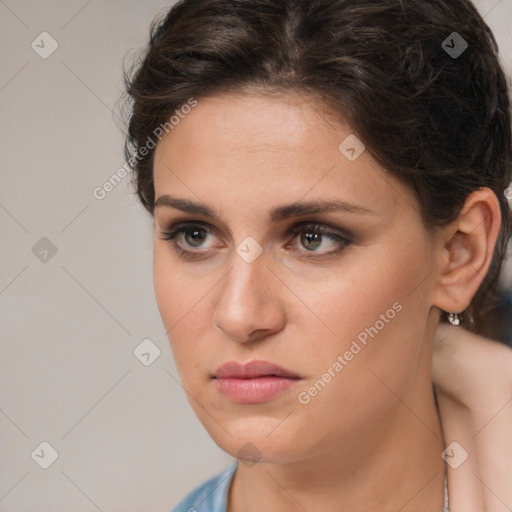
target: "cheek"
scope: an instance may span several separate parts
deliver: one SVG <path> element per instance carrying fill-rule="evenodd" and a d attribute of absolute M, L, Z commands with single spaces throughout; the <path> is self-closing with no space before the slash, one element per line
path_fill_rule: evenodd
<path fill-rule="evenodd" d="M 318 316 L 331 331 L 330 339 L 348 342 L 362 332 L 376 324 L 378 330 L 384 332 L 389 326 L 402 322 L 404 317 L 419 309 L 428 314 L 428 276 L 432 269 L 427 252 L 411 246 L 403 246 L 397 251 L 390 245 L 368 249 L 363 258 L 354 252 L 354 257 L 346 260 L 342 267 L 331 273 L 324 275 L 315 283 L 306 281 L 300 277 L 295 278 L 294 289 L 312 311 L 317 312 Z M 408 310 L 406 314 L 398 314 L 397 309 Z M 417 240 L 417 247 L 422 248 L 421 241 Z"/>
<path fill-rule="evenodd" d="M 316 344 L 304 345 L 303 358 L 311 371 L 311 378 L 300 387 L 299 413 L 308 417 L 304 440 L 313 431 L 323 431 L 334 444 L 342 432 L 347 435 L 376 424 L 402 402 L 397 397 L 405 399 L 414 387 L 421 368 L 428 365 L 422 338 L 429 309 L 424 290 L 420 289 L 410 293 L 418 283 L 417 274 L 403 266 L 403 262 L 396 261 L 397 266 L 380 258 L 380 265 L 352 276 L 350 280 L 341 278 L 338 285 L 328 287 L 312 308 L 323 313 L 319 315 L 337 335 L 327 334 L 318 326 L 318 333 L 323 332 L 322 339 Z M 307 324 L 303 322 L 303 332 L 308 332 Z"/>
<path fill-rule="evenodd" d="M 203 309 L 207 304 L 207 292 L 211 288 L 206 279 L 190 278 L 168 253 L 169 249 L 155 245 L 153 265 L 153 281 L 156 301 L 173 354 L 178 371 L 186 379 L 190 369 L 194 368 L 200 359 L 197 355 L 201 350 L 200 344 L 193 341 L 200 339 L 199 332 L 206 319 L 206 315 Z"/>
<path fill-rule="evenodd" d="M 426 323 L 430 308 L 429 300 L 431 283 L 428 278 L 432 265 L 427 251 L 421 251 L 425 241 L 417 240 L 414 245 L 402 246 L 400 251 L 395 251 L 391 246 L 370 252 L 371 256 L 360 262 L 346 267 L 346 272 L 342 271 L 319 283 L 320 293 L 310 293 L 307 297 L 305 288 L 301 292 L 311 310 L 317 312 L 321 322 L 308 323 L 298 317 L 295 321 L 301 325 L 301 332 L 310 332 L 303 341 L 302 353 L 309 353 L 308 360 L 316 376 L 320 376 L 333 366 L 339 356 L 345 356 L 346 364 L 357 371 L 338 372 L 346 374 L 345 391 L 351 393 L 357 382 L 364 386 L 372 386 L 380 375 L 391 387 L 405 388 L 421 362 Z M 320 342 L 312 344 L 312 338 L 317 338 Z"/>

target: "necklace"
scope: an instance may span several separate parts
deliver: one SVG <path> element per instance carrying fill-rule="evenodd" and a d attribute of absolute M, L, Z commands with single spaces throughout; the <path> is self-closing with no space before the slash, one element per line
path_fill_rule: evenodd
<path fill-rule="evenodd" d="M 448 491 L 447 480 L 446 469 L 446 465 L 445 467 L 444 486 L 444 505 L 443 512 L 449 512 L 449 508 Z"/>

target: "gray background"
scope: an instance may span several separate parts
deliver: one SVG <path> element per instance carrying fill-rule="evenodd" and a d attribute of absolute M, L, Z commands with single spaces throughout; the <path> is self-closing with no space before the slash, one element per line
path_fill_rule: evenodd
<path fill-rule="evenodd" d="M 124 162 L 122 152 L 123 137 L 111 113 L 122 91 L 122 61 L 129 50 L 145 45 L 151 19 L 174 2 L 121 0 L 30 1 L 0 0 L 0 163 L 3 181 L 0 193 L 1 249 L 0 305 L 1 309 L 0 406 L 0 512 L 96 512 L 167 511 L 194 486 L 226 467 L 233 461 L 212 442 L 192 413 L 179 382 L 152 290 L 152 221 L 134 198 L 126 178 L 100 201 L 92 195 Z M 505 67 L 512 70 L 512 0 L 480 0 L 476 4 L 498 37 Z M 134 349 L 147 337 L 162 352 L 148 367 L 134 356 Z M 45 440 L 58 452 L 58 458 L 45 470 L 40 465 L 51 461 L 51 450 L 42 445 Z M 51 50 L 51 40 L 41 32 L 48 32 L 59 46 L 46 60 L 39 55 Z M 154 358 L 155 348 L 145 360 Z"/>

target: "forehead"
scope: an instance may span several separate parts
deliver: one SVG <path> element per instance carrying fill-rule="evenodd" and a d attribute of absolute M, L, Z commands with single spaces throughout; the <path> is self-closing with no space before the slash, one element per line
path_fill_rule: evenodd
<path fill-rule="evenodd" d="M 312 137 L 313 131 L 319 132 L 332 131 L 327 128 L 328 118 L 324 108 L 316 99 L 292 93 L 273 94 L 253 93 L 215 96 L 199 99 L 196 107 L 188 114 L 166 135 L 164 139 L 178 139 L 184 149 L 192 149 L 187 145 L 192 145 L 195 149 L 213 156 L 217 155 L 225 157 L 226 153 L 234 155 L 246 152 L 283 151 L 297 151 L 300 147 L 301 153 L 313 149 L 316 137 Z M 339 130 L 342 124 L 341 119 L 338 123 L 330 122 L 332 128 Z M 350 132 L 350 128 L 345 125 L 345 131 Z M 331 142 L 336 145 L 336 135 Z"/>
<path fill-rule="evenodd" d="M 229 200 L 232 206 L 240 199 L 240 206 L 249 206 L 252 202 L 282 204 L 284 200 L 295 202 L 299 199 L 328 199 L 359 203 L 363 207 L 371 205 L 374 210 L 390 208 L 410 193 L 403 184 L 390 175 L 365 151 L 352 162 L 340 149 L 340 144 L 354 136 L 352 128 L 341 119 L 337 119 L 319 102 L 312 98 L 292 95 L 286 97 L 253 94 L 210 97 L 198 100 L 197 106 L 178 123 L 156 146 L 154 164 L 155 197 L 165 192 L 193 199 L 201 198 L 206 202 L 226 206 L 225 201 Z"/>

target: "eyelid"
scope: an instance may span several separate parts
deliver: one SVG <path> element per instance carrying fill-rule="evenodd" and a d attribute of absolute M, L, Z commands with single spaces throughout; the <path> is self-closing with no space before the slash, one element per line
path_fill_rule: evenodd
<path fill-rule="evenodd" d="M 345 238 L 350 242 L 354 237 L 350 230 L 340 227 L 336 227 L 325 221 L 315 220 L 303 220 L 301 221 L 296 221 L 286 229 L 286 234 L 294 234 L 300 232 L 301 229 L 315 229 L 323 232 L 327 234 L 333 233 Z M 161 227 L 161 232 L 168 232 L 172 230 L 176 231 L 181 228 L 201 227 L 213 233 L 217 233 L 220 231 L 215 226 L 204 220 L 185 220 L 167 224 L 169 227 Z"/>
<path fill-rule="evenodd" d="M 319 232 L 323 234 L 334 234 L 346 238 L 348 242 L 354 237 L 348 230 L 333 226 L 325 222 L 308 220 L 303 221 L 297 221 L 286 229 L 286 234 L 298 234 L 306 229 L 311 229 Z M 209 223 L 204 221 L 180 221 L 170 225 L 168 228 L 161 228 L 162 233 L 166 234 L 172 231 L 176 233 L 180 230 L 184 230 L 188 228 L 200 227 L 212 233 L 218 232 L 217 228 Z"/>
<path fill-rule="evenodd" d="M 315 221 L 302 221 L 294 224 L 288 228 L 287 233 L 292 234 L 298 234 L 305 230 L 309 229 L 320 232 L 325 235 L 335 235 L 338 237 L 346 239 L 347 242 L 351 242 L 354 237 L 348 230 L 336 227 L 333 226 L 325 222 Z"/>

